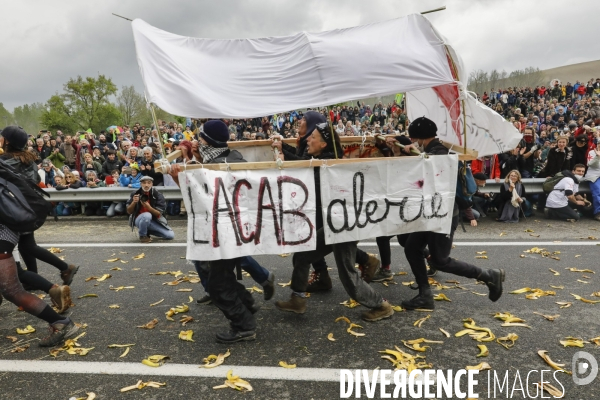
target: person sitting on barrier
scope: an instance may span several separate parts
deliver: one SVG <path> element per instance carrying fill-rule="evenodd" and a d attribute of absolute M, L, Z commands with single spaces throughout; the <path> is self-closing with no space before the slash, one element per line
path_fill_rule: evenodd
<path fill-rule="evenodd" d="M 545 214 L 546 218 L 552 219 L 565 220 L 570 222 L 574 222 L 580 220 L 580 214 L 572 207 L 585 207 L 586 203 L 583 197 L 578 194 L 580 181 L 582 180 L 585 173 L 585 166 L 582 164 L 576 164 L 572 171 L 566 170 L 562 172 L 563 178 L 555 185 L 552 191 L 548 194 L 546 202 Z"/>
<path fill-rule="evenodd" d="M 593 208 L 593 214 L 595 220 L 600 221 L 600 178 L 600 155 L 600 149 L 596 148 L 589 151 L 588 156 L 588 169 L 586 174 L 584 180 L 589 182 L 589 185 L 591 193 Z"/>
<path fill-rule="evenodd" d="M 142 176 L 140 182 L 141 188 L 131 193 L 130 197 L 126 204 L 127 206 L 126 210 L 129 215 L 129 224 L 133 230 L 134 226 L 138 228 L 139 238 L 142 243 L 148 243 L 152 241 L 150 234 L 168 240 L 174 239 L 174 233 L 169 226 L 164 214 L 166 204 L 164 196 L 155 188 L 153 188 L 153 178 L 149 176 Z"/>

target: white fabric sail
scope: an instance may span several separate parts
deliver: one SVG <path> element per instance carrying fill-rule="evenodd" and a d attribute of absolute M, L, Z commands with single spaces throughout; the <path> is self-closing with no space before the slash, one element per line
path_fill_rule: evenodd
<path fill-rule="evenodd" d="M 160 30 L 139 19 L 134 20 L 132 25 L 138 61 L 148 101 L 173 114 L 191 117 L 230 118 L 250 118 L 302 108 L 330 105 L 351 100 L 412 91 L 454 82 L 443 41 L 436 34 L 428 20 L 417 13 L 401 18 L 362 26 L 319 33 L 299 33 L 293 36 L 252 39 L 219 40 L 184 37 Z"/>

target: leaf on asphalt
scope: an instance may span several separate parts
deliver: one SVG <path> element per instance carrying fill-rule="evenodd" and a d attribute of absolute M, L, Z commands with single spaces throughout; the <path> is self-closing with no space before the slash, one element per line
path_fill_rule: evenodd
<path fill-rule="evenodd" d="M 252 288 L 245 288 L 251 293 L 257 293 L 262 294 L 263 292 L 263 290 L 255 286 L 250 287 Z"/>
<path fill-rule="evenodd" d="M 278 285 L 282 287 L 286 287 L 291 285 L 291 279 L 289 282 L 285 283 L 278 283 Z"/>
<path fill-rule="evenodd" d="M 595 344 L 597 345 L 595 346 L 600 346 L 600 336 L 598 337 L 594 337 L 596 338 L 589 339 L 589 342 L 591 342 Z"/>
<path fill-rule="evenodd" d="M 103 274 L 102 277 L 98 278 L 97 280 L 98 282 L 105 281 L 107 279 L 113 277 L 109 274 Z"/>
<path fill-rule="evenodd" d="M 123 264 L 126 264 L 130 261 L 121 260 L 119 261 Z"/>
<path fill-rule="evenodd" d="M 137 260 L 145 258 L 145 253 L 142 253 L 132 257 L 133 260 Z"/>
<path fill-rule="evenodd" d="M 479 259 L 488 259 L 488 256 L 477 256 L 474 258 Z"/>
<path fill-rule="evenodd" d="M 334 342 L 332 341 L 336 341 L 336 340 L 333 335 L 333 333 L 329 333 L 327 336 L 327 338 L 328 340 Z"/>
<path fill-rule="evenodd" d="M 186 326 L 186 324 L 194 321 L 194 318 L 190 316 L 184 315 L 183 315 L 180 320 L 179 322 L 182 323 L 182 326 Z"/>
<path fill-rule="evenodd" d="M 189 296 L 188 299 L 188 301 L 189 299 L 188 304 L 193 302 L 194 300 L 195 299 L 191 296 Z"/>
<path fill-rule="evenodd" d="M 280 361 L 279 363 L 279 367 L 280 366 L 287 369 L 291 369 L 296 368 L 296 364 L 288 364 L 288 363 L 284 361 Z"/>
<path fill-rule="evenodd" d="M 165 313 L 166 315 L 166 319 L 171 320 L 169 321 L 174 321 L 172 317 L 174 315 L 187 312 L 189 311 L 189 307 L 187 305 L 183 304 L 184 305 L 174 307 L 169 310 Z"/>
<path fill-rule="evenodd" d="M 359 333 L 352 330 L 352 328 L 359 328 L 363 329 L 363 327 L 357 324 L 351 323 L 350 324 L 347 329 L 347 333 L 348 333 L 354 336 L 359 337 L 365 336 L 365 334 L 363 333 Z"/>
<path fill-rule="evenodd" d="M 221 385 L 213 387 L 213 389 L 231 388 L 240 391 L 246 390 L 251 392 L 253 389 L 249 382 L 242 379 L 238 376 L 232 376 L 232 370 L 229 370 L 227 374 L 227 380 Z"/>
<path fill-rule="evenodd" d="M 526 322 L 526 321 L 509 313 L 495 313 L 494 318 L 501 320 L 505 322 L 514 323 L 519 323 Z"/>
<path fill-rule="evenodd" d="M 554 386 L 546 382 L 541 382 L 533 385 L 535 385 L 539 388 L 540 386 L 542 390 L 547 392 L 549 394 L 555 398 L 560 398 L 564 397 L 565 393 Z M 537 392 L 537 387 L 536 389 L 536 394 Z"/>
<path fill-rule="evenodd" d="M 472 293 L 479 296 L 488 296 L 488 295 L 484 293 L 480 293 L 472 291 L 470 292 Z"/>
<path fill-rule="evenodd" d="M 75 400 L 95 400 L 96 398 L 96 394 L 94 392 L 93 392 L 86 393 L 87 397 L 85 397 L 78 398 Z"/>
<path fill-rule="evenodd" d="M 185 331 L 180 331 L 179 335 L 179 339 L 186 341 L 194 342 L 194 340 L 192 338 L 194 333 L 193 330 L 189 330 Z"/>
<path fill-rule="evenodd" d="M 115 262 L 120 260 L 120 258 L 112 258 L 114 259 L 109 259 L 103 261 L 105 262 Z"/>
<path fill-rule="evenodd" d="M 548 315 L 542 314 L 538 312 L 533 312 L 533 313 L 541 316 L 550 321 L 554 321 L 555 319 L 559 317 L 559 315 Z"/>
<path fill-rule="evenodd" d="M 130 347 L 127 347 L 123 353 L 119 356 L 119 358 L 123 358 L 127 356 L 130 350 Z"/>
<path fill-rule="evenodd" d="M 477 345 L 480 351 L 478 355 L 476 356 L 477 358 L 481 357 L 485 357 L 489 356 L 489 351 L 486 345 Z"/>
<path fill-rule="evenodd" d="M 406 286 L 410 286 L 414 284 L 416 282 L 412 281 L 405 281 L 407 282 L 402 282 L 402 285 Z"/>
<path fill-rule="evenodd" d="M 588 284 L 589 282 L 578 279 L 577 281 L 581 283 Z"/>
<path fill-rule="evenodd" d="M 591 296 L 596 297 L 600 297 L 600 291 L 596 292 L 595 292 L 591 294 Z"/>
<path fill-rule="evenodd" d="M 16 330 L 17 334 L 22 334 L 20 335 L 28 334 L 32 333 L 36 331 L 31 325 L 29 325 L 22 329 L 18 328 Z"/>
<path fill-rule="evenodd" d="M 564 268 L 572 272 L 590 273 L 595 274 L 595 272 L 589 269 L 580 269 L 572 267 L 570 268 Z"/>
<path fill-rule="evenodd" d="M 525 288 L 524 288 L 516 290 L 510 292 L 510 294 L 519 294 L 526 293 L 532 290 L 530 289 L 532 288 L 527 287 Z"/>
<path fill-rule="evenodd" d="M 111 268 L 111 271 L 121 271 L 122 269 L 118 267 L 113 267 L 115 268 Z"/>
<path fill-rule="evenodd" d="M 439 293 L 432 298 L 437 301 L 446 301 L 451 302 L 451 300 L 443 293 Z"/>
<path fill-rule="evenodd" d="M 471 338 L 479 342 L 488 342 L 493 341 L 496 337 L 489 328 L 477 326 L 475 321 L 471 318 L 463 319 L 463 326 L 468 329 L 476 332 L 467 332 Z M 462 333 L 466 331 L 462 331 L 454 335 L 458 337 Z"/>
<path fill-rule="evenodd" d="M 448 338 L 450 337 L 450 333 L 445 330 L 441 328 L 437 328 Z"/>
<path fill-rule="evenodd" d="M 194 290 L 190 288 L 185 288 L 187 289 L 177 289 L 176 292 L 191 292 Z"/>
<path fill-rule="evenodd" d="M 533 233 L 535 231 L 531 229 L 527 229 L 523 232 L 529 233 Z"/>
<path fill-rule="evenodd" d="M 140 380 L 134 385 L 130 386 L 120 389 L 120 392 L 126 392 L 132 390 L 138 389 L 139 390 L 143 389 L 146 387 L 159 388 L 163 386 L 166 386 L 166 383 L 152 382 L 154 381 L 146 382 L 142 382 L 142 380 Z"/>
<path fill-rule="evenodd" d="M 24 346 L 13 348 L 15 349 L 11 350 L 11 353 L 20 353 L 26 351 L 30 346 L 29 344 L 25 344 Z"/>
<path fill-rule="evenodd" d="M 109 305 L 109 308 L 114 309 L 118 309 L 121 307 L 117 304 L 112 304 L 114 305 Z"/>
<path fill-rule="evenodd" d="M 403 369 L 409 371 L 417 369 L 424 369 L 431 368 L 433 364 L 429 364 L 424 361 L 419 361 L 425 359 L 425 356 L 421 355 L 412 355 L 405 352 L 401 350 L 398 346 L 394 346 L 396 350 L 387 349 L 378 353 L 386 354 L 381 356 L 381 358 L 390 361 L 396 369 Z"/>
<path fill-rule="evenodd" d="M 582 297 L 578 295 L 571 293 L 572 296 L 575 297 L 576 300 L 579 300 L 585 303 L 592 304 L 600 303 L 600 300 L 589 300 Z"/>
<path fill-rule="evenodd" d="M 394 305 L 396 306 L 391 306 L 394 311 L 397 312 L 403 312 L 404 310 L 405 309 L 398 305 Z"/>
<path fill-rule="evenodd" d="M 537 353 L 549 366 L 556 370 L 564 372 L 570 375 L 572 375 L 572 373 L 564 368 L 566 364 L 560 364 L 553 361 L 548 355 L 546 350 L 539 350 Z"/>
<path fill-rule="evenodd" d="M 561 340 L 560 343 L 565 347 L 576 347 L 583 348 L 584 346 L 584 340 L 580 338 L 568 337 L 564 339 L 566 340 Z"/>
<path fill-rule="evenodd" d="M 123 286 L 115 287 L 111 285 L 109 288 L 110 290 L 119 291 L 127 289 L 133 289 L 136 287 L 134 286 Z"/>
<path fill-rule="evenodd" d="M 487 251 L 477 251 L 476 254 L 480 255 L 484 255 L 487 254 Z"/>
<path fill-rule="evenodd" d="M 560 274 L 559 272 L 551 268 L 548 269 L 556 276 L 559 276 Z"/>
<path fill-rule="evenodd" d="M 503 327 L 525 327 L 531 329 L 532 329 L 529 325 L 522 323 L 507 322 L 500 325 Z"/>
<path fill-rule="evenodd" d="M 159 367 L 163 365 L 167 359 L 171 358 L 169 356 L 159 355 L 153 355 L 141 361 L 143 362 L 142 363 L 148 366 L 153 367 Z"/>
<path fill-rule="evenodd" d="M 571 302 L 557 302 L 555 303 L 559 305 L 561 309 L 563 308 L 567 308 L 573 305 L 572 304 Z"/>
<path fill-rule="evenodd" d="M 141 326 L 137 326 L 138 328 L 147 329 L 154 329 L 158 323 L 159 322 L 158 319 L 153 319 L 153 320 L 146 324 Z"/>
<path fill-rule="evenodd" d="M 395 274 L 396 275 L 400 276 L 404 275 L 408 275 L 408 272 L 404 271 L 401 271 Z"/>
<path fill-rule="evenodd" d="M 49 252 L 54 254 L 61 253 L 63 250 L 59 248 L 53 247 L 52 247 L 48 249 Z"/>
<path fill-rule="evenodd" d="M 502 232 L 498 235 L 500 236 L 504 236 L 507 234 L 504 232 Z"/>
<path fill-rule="evenodd" d="M 423 323 L 431 317 L 430 313 L 429 315 L 427 315 L 427 316 L 420 319 L 419 319 L 413 323 L 413 326 L 420 328 L 422 327 Z"/>
<path fill-rule="evenodd" d="M 575 258 L 577 258 L 581 257 L 581 255 L 575 255 Z"/>
<path fill-rule="evenodd" d="M 508 349 L 514 346 L 517 339 L 518 339 L 518 335 L 514 334 L 515 333 L 511 333 L 504 337 L 500 337 L 496 339 L 496 342 L 501 345 L 507 349 Z"/>
<path fill-rule="evenodd" d="M 491 368 L 491 367 L 487 362 L 483 362 L 475 366 L 466 366 L 465 370 L 490 370 Z"/>
<path fill-rule="evenodd" d="M 130 347 L 136 345 L 133 343 L 129 344 L 113 344 L 106 346 L 109 348 L 123 348 Z"/>
<path fill-rule="evenodd" d="M 281 256 L 279 257 L 287 257 L 291 255 L 291 253 L 284 253 L 279 255 Z"/>
<path fill-rule="evenodd" d="M 346 307 L 350 308 L 354 308 L 361 305 L 359 303 L 353 299 L 350 299 L 338 304 L 344 305 Z"/>
<path fill-rule="evenodd" d="M 223 354 L 224 353 L 217 355 L 219 356 L 214 355 L 210 355 L 203 359 L 204 365 L 200 367 L 202 368 L 213 368 L 218 366 L 224 363 L 225 359 L 226 358 L 230 356 L 230 352 L 229 349 Z M 213 362 L 211 364 L 211 361 L 215 361 Z"/>
<path fill-rule="evenodd" d="M 165 299 L 164 298 L 154 303 L 150 304 L 150 307 L 152 307 L 162 303 L 162 301 L 163 303 Z"/>
<path fill-rule="evenodd" d="M 13 336 L 7 336 L 5 337 L 13 343 L 17 342 L 19 339 L 17 337 Z"/>
<path fill-rule="evenodd" d="M 343 321 L 349 324 L 351 324 L 351 322 L 348 318 L 344 316 L 339 316 L 341 317 L 336 318 L 334 322 L 336 323 L 340 321 Z"/>
<path fill-rule="evenodd" d="M 552 288 L 556 289 L 560 289 L 560 290 L 564 289 L 564 286 L 562 285 L 557 286 L 553 285 L 548 285 Z"/>

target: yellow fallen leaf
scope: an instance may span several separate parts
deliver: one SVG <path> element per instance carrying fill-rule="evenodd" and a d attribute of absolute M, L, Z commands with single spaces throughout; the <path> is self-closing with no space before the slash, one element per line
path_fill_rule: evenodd
<path fill-rule="evenodd" d="M 562 285 L 557 286 L 553 285 L 548 285 L 551 287 L 555 289 L 560 289 L 560 290 L 564 289 L 564 286 Z"/>
<path fill-rule="evenodd" d="M 595 292 L 591 294 L 591 296 L 596 297 L 600 297 L 600 291 L 596 292 Z"/>
<path fill-rule="evenodd" d="M 338 304 L 344 305 L 346 307 L 350 308 L 354 308 L 361 305 L 359 303 L 353 299 L 350 299 Z"/>
<path fill-rule="evenodd" d="M 99 296 L 96 294 L 84 294 L 86 295 L 79 296 L 78 299 L 86 298 L 95 297 L 97 298 Z"/>
<path fill-rule="evenodd" d="M 488 256 L 477 256 L 474 258 L 479 259 L 488 259 Z"/>
<path fill-rule="evenodd" d="M 567 308 L 573 305 L 572 304 L 571 302 L 557 302 L 555 303 L 559 305 L 561 309 L 563 308 Z"/>
<path fill-rule="evenodd" d="M 357 324 L 351 323 L 347 329 L 347 333 L 348 333 L 354 336 L 361 337 L 366 335 L 363 333 L 358 333 L 352 330 L 352 328 L 360 328 L 362 329 L 363 327 Z"/>
<path fill-rule="evenodd" d="M 479 255 L 483 255 L 487 254 L 487 251 L 479 251 L 475 253 Z"/>
<path fill-rule="evenodd" d="M 245 288 L 251 293 L 257 293 L 262 294 L 263 292 L 263 290 L 255 286 L 254 286 L 250 288 Z"/>
<path fill-rule="evenodd" d="M 185 331 L 181 331 L 179 334 L 179 339 L 186 341 L 194 342 L 193 338 L 192 340 L 193 334 L 193 330 L 189 330 Z"/>
<path fill-rule="evenodd" d="M 521 323 L 526 321 L 522 319 L 511 314 L 512 313 L 495 313 L 494 318 L 501 320 L 505 322 L 516 323 Z"/>
<path fill-rule="evenodd" d="M 154 356 L 150 356 L 146 359 L 142 360 L 142 363 L 148 366 L 153 367 L 158 367 L 164 364 L 165 360 L 169 358 L 169 356 L 159 355 L 152 355 Z"/>
<path fill-rule="evenodd" d="M 581 283 L 588 284 L 589 282 L 578 279 L 577 281 Z"/>
<path fill-rule="evenodd" d="M 123 353 L 119 356 L 119 358 L 123 358 L 127 356 L 130 350 L 130 347 L 127 347 Z"/>
<path fill-rule="evenodd" d="M 554 270 L 551 268 L 548 269 L 556 276 L 559 276 L 560 274 L 559 272 Z"/>
<path fill-rule="evenodd" d="M 113 277 L 109 274 L 103 274 L 102 277 L 98 278 L 97 280 L 98 282 L 105 281 L 107 279 Z"/>
<path fill-rule="evenodd" d="M 121 260 L 119 261 L 123 264 L 126 264 L 130 261 Z"/>
<path fill-rule="evenodd" d="M 564 368 L 566 364 L 560 364 L 553 361 L 548 355 L 546 350 L 538 350 L 538 355 L 550 366 L 554 369 L 560 371 L 564 372 L 570 375 L 572 375 L 572 373 Z"/>
<path fill-rule="evenodd" d="M 177 289 L 176 292 L 191 292 L 194 290 L 190 288 L 186 288 L 188 289 Z"/>
<path fill-rule="evenodd" d="M 583 339 L 568 337 L 569 338 L 565 338 L 565 340 L 561 340 L 560 343 L 565 347 L 577 347 L 582 348 L 584 347 L 584 343 Z"/>
<path fill-rule="evenodd" d="M 291 369 L 296 368 L 296 364 L 288 364 L 288 363 L 284 361 L 280 361 L 279 363 L 279 367 L 280 366 L 287 369 Z"/>
<path fill-rule="evenodd" d="M 20 335 L 28 334 L 32 333 L 36 331 L 31 325 L 28 325 L 28 326 L 22 329 L 18 328 L 16 330 L 17 334 L 22 334 Z"/>
<path fill-rule="evenodd" d="M 555 319 L 559 317 L 558 313 L 557 315 L 550 316 L 552 315 L 545 315 L 537 312 L 533 312 L 533 313 L 541 316 L 550 321 L 554 321 Z"/>
<path fill-rule="evenodd" d="M 115 287 L 111 285 L 109 288 L 110 290 L 119 291 L 127 289 L 133 289 L 136 287 L 134 286 L 123 286 Z"/>
<path fill-rule="evenodd" d="M 488 296 L 488 294 L 482 293 L 471 291 L 471 293 L 472 293 L 479 296 Z"/>
<path fill-rule="evenodd" d="M 225 358 L 229 357 L 230 353 L 229 349 L 223 354 L 219 354 L 218 356 L 214 355 L 210 355 L 203 359 L 204 365 L 200 367 L 207 368 L 213 368 L 218 366 L 224 363 Z M 210 362 L 214 360 L 214 364 Z"/>
<path fill-rule="evenodd" d="M 542 390 L 547 392 L 552 396 L 555 398 L 563 398 L 565 394 L 565 392 L 560 390 L 554 386 L 546 382 L 540 382 L 536 384 L 533 384 L 542 389 Z M 536 389 L 536 394 L 537 392 L 537 387 Z"/>
<path fill-rule="evenodd" d="M 523 232 L 531 233 L 535 232 L 534 231 L 530 229 L 527 229 Z"/>
<path fill-rule="evenodd" d="M 486 357 L 489 355 L 489 351 L 486 345 L 477 345 L 478 349 L 479 347 L 480 353 L 475 357 Z"/>
<path fill-rule="evenodd" d="M 152 382 L 153 381 L 147 382 L 142 382 L 140 379 L 136 384 L 131 386 L 120 389 L 120 392 L 126 392 L 132 390 L 138 389 L 139 390 L 143 389 L 147 387 L 159 388 L 163 386 L 166 386 L 166 383 Z"/>
<path fill-rule="evenodd" d="M 54 254 L 61 253 L 63 250 L 59 248 L 52 247 L 48 249 L 49 252 Z"/>
<path fill-rule="evenodd" d="M 490 370 L 491 368 L 491 367 L 487 362 L 483 362 L 475 366 L 466 366 L 465 370 Z"/>
<path fill-rule="evenodd" d="M 416 282 L 412 281 L 408 281 L 406 282 L 402 282 L 402 285 L 406 286 L 410 286 L 414 284 Z"/>
<path fill-rule="evenodd" d="M 431 317 L 431 315 L 427 315 L 426 317 L 419 319 L 413 323 L 413 327 L 414 326 L 421 328 L 422 324 Z"/>
<path fill-rule="evenodd" d="M 13 336 L 7 336 L 5 337 L 13 343 L 17 342 L 18 340 L 18 338 Z"/>
<path fill-rule="evenodd" d="M 504 337 L 500 337 L 496 339 L 496 342 L 501 345 L 507 349 L 508 349 L 514 346 L 517 339 L 518 339 L 518 335 L 514 334 L 515 333 L 511 333 Z"/>
<path fill-rule="evenodd" d="M 149 329 L 154 329 L 155 327 L 158 323 L 159 322 L 158 319 L 153 319 L 153 320 L 146 324 L 141 326 L 137 326 L 138 328 Z"/>
<path fill-rule="evenodd" d="M 531 329 L 533 329 L 528 325 L 523 323 L 519 323 L 507 322 L 500 325 L 503 327 L 525 327 Z"/>
<path fill-rule="evenodd" d="M 451 301 L 444 293 L 440 293 L 435 296 L 434 295 L 434 300 L 439 301 L 446 301 L 451 302 Z"/>
<path fill-rule="evenodd" d="M 524 288 L 516 290 L 510 292 L 510 294 L 520 294 L 529 292 L 531 289 L 529 287 L 525 287 L 527 288 Z"/>
<path fill-rule="evenodd" d="M 182 316 L 179 322 L 182 323 L 182 326 L 186 326 L 186 324 L 194 321 L 194 318 L 190 316 L 185 315 L 183 316 Z"/>
<path fill-rule="evenodd" d="M 27 350 L 30 346 L 29 344 L 25 344 L 24 346 L 13 348 L 15 349 L 11 350 L 11 353 L 21 353 Z"/>
<path fill-rule="evenodd" d="M 114 309 L 118 309 L 121 307 L 117 304 L 112 304 L 114 305 L 109 305 L 109 308 Z"/>
<path fill-rule="evenodd" d="M 351 324 L 351 321 L 346 317 L 345 316 L 341 316 L 341 317 L 336 318 L 335 322 L 343 321 L 349 324 Z"/>
<path fill-rule="evenodd" d="M 590 341 L 588 342 L 591 342 L 595 344 L 597 345 L 595 346 L 600 346 L 600 336 L 596 337 L 588 340 Z"/>
<path fill-rule="evenodd" d="M 121 348 L 130 347 L 136 345 L 133 343 L 129 344 L 113 344 L 106 346 L 109 348 Z"/>
<path fill-rule="evenodd" d="M 227 374 L 227 379 L 224 384 L 213 387 L 213 389 L 231 388 L 240 391 L 245 390 L 252 391 L 253 389 L 249 382 L 242 379 L 238 376 L 232 376 L 232 369 Z"/>
<path fill-rule="evenodd" d="M 333 341 L 337 341 L 336 340 L 333 335 L 333 333 L 329 333 L 327 336 L 327 339 L 333 342 Z"/>
<path fill-rule="evenodd" d="M 392 306 L 392 309 L 396 312 L 401 312 L 405 310 L 400 306 L 396 305 L 397 306 Z"/>
<path fill-rule="evenodd" d="M 590 273 L 595 274 L 595 272 L 589 269 L 580 269 L 572 267 L 570 268 L 564 268 L 572 272 Z"/>
<path fill-rule="evenodd" d="M 498 235 L 500 236 L 504 236 L 507 234 L 504 232 L 502 232 Z"/>
<path fill-rule="evenodd" d="M 279 257 L 287 257 L 291 255 L 291 253 L 284 253 L 279 255 L 281 256 Z"/>
<path fill-rule="evenodd" d="M 284 287 L 291 286 L 291 279 L 289 282 L 285 283 L 278 283 L 279 286 Z"/>
<path fill-rule="evenodd" d="M 113 267 L 115 268 L 111 268 L 111 271 L 121 271 L 122 269 L 118 267 Z"/>
<path fill-rule="evenodd" d="M 448 338 L 450 337 L 450 333 L 445 330 L 441 328 L 437 328 Z"/>
<path fill-rule="evenodd" d="M 115 262 L 120 260 L 120 258 L 112 258 L 114 259 L 109 259 L 103 261 L 105 262 Z"/>
<path fill-rule="evenodd" d="M 152 307 L 162 303 L 164 300 L 164 298 L 154 303 L 150 304 L 150 307 Z"/>
<path fill-rule="evenodd" d="M 137 260 L 145 258 L 145 254 L 143 253 L 140 254 L 132 257 L 134 260 Z"/>
<path fill-rule="evenodd" d="M 579 300 L 585 303 L 592 304 L 600 303 L 600 300 L 589 300 L 582 297 L 578 295 L 571 293 L 571 295 L 575 297 L 576 300 Z"/>

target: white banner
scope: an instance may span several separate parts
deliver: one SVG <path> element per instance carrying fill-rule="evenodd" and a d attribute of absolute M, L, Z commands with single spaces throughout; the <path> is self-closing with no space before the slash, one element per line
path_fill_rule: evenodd
<path fill-rule="evenodd" d="M 188 232 L 187 259 L 205 261 L 235 258 L 248 255 L 263 254 L 276 254 L 312 250 L 316 249 L 316 212 L 314 175 L 312 167 L 302 169 L 268 170 L 214 171 L 206 169 L 199 169 L 180 173 L 179 179 L 188 217 Z"/>
<path fill-rule="evenodd" d="M 419 231 L 450 233 L 456 186 L 458 163 L 458 155 L 446 156 L 432 156 L 428 158 L 412 157 L 391 158 L 384 161 L 328 166 L 321 167 L 321 198 L 326 244 L 347 242 Z"/>

